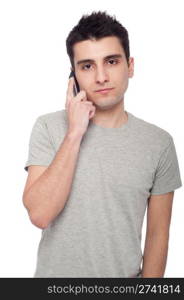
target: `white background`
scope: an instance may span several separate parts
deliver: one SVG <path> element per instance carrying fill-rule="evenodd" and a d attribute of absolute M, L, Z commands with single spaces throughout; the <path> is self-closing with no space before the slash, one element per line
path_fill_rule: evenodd
<path fill-rule="evenodd" d="M 184 93 L 183 89 L 184 49 L 183 30 L 184 26 L 183 11 L 183 1 L 159 1 L 136 0 L 118 1 L 81 1 L 45 1 L 38 0 L 24 1 L 7 1 L 0 1 L 0 126 L 1 148 L 0 163 L 1 171 L 0 244 L 0 277 L 32 277 L 35 269 L 38 244 L 41 236 L 41 230 L 32 224 L 22 203 L 22 195 L 27 175 L 24 166 L 27 159 L 30 133 L 35 119 L 40 115 L 65 108 L 65 98 L 70 65 L 66 50 L 65 41 L 69 32 L 77 23 L 83 14 L 90 13 L 94 10 L 102 10 L 116 17 L 128 30 L 130 42 L 130 53 L 135 61 L 135 75 L 129 82 L 129 86 L 125 96 L 124 108 L 137 116 L 166 130 L 173 136 L 177 152 L 181 174 L 183 174 L 184 156 L 183 125 Z M 184 224 L 183 220 L 184 202 L 183 187 L 175 191 L 170 236 L 168 257 L 165 277 L 184 277 L 184 264 L 183 255 L 184 251 L 183 232 Z M 145 227 L 145 218 L 144 221 L 142 247 L 144 243 Z"/>

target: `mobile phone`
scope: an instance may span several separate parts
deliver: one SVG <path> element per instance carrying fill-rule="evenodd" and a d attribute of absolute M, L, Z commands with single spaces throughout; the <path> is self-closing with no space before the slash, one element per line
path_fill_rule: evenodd
<path fill-rule="evenodd" d="M 75 81 L 73 88 L 73 90 L 74 96 L 78 95 L 76 94 L 80 92 L 80 90 L 79 85 L 75 75 L 75 72 L 72 70 L 69 76 L 70 79 L 73 75 L 74 79 L 74 83 Z"/>

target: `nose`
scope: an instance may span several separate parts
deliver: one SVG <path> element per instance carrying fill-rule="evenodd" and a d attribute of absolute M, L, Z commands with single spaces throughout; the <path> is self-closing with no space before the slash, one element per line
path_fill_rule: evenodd
<path fill-rule="evenodd" d="M 100 67 L 98 68 L 97 68 L 95 76 L 95 79 L 96 83 L 97 83 L 100 84 L 98 83 L 102 84 L 109 81 L 109 77 L 107 71 L 104 67 Z"/>

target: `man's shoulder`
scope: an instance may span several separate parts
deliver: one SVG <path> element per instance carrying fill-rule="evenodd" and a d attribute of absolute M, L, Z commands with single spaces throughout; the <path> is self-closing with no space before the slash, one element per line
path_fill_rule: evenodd
<path fill-rule="evenodd" d="M 64 119 L 66 114 L 66 110 L 64 109 L 60 110 L 59 110 L 52 112 L 46 113 L 38 116 L 38 120 L 39 119 L 42 121 L 52 121 L 60 119 L 58 120 L 60 120 Z"/>
<path fill-rule="evenodd" d="M 64 109 L 60 110 L 59 110 L 52 112 L 46 113 L 38 116 L 37 119 L 39 121 L 42 123 L 43 123 L 50 127 L 51 125 L 51 127 L 55 125 L 56 124 L 66 124 L 67 119 L 66 110 Z"/>
<path fill-rule="evenodd" d="M 170 143 L 172 136 L 166 129 L 162 128 L 154 123 L 152 123 L 144 119 L 137 116 L 133 115 L 134 119 L 135 128 L 137 135 L 141 137 L 142 139 L 151 143 L 158 143 L 158 142 L 165 145 Z"/>

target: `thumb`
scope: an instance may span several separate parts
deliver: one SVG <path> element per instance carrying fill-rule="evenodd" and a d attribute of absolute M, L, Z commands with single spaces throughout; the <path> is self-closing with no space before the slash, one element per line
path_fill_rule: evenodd
<path fill-rule="evenodd" d="M 92 119 L 94 116 L 96 111 L 96 107 L 93 107 L 89 114 L 89 119 Z"/>

